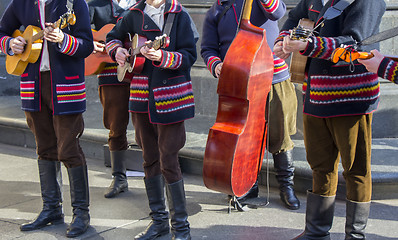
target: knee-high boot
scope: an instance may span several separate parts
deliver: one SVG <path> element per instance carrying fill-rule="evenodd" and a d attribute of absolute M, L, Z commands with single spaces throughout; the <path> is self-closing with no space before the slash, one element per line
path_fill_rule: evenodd
<path fill-rule="evenodd" d="M 164 192 L 164 181 L 162 175 L 144 179 L 150 210 L 151 210 L 150 215 L 152 220 L 145 230 L 137 235 L 134 239 L 145 240 L 150 240 L 169 233 L 170 230 L 168 213 L 166 210 Z"/>
<path fill-rule="evenodd" d="M 61 192 L 62 180 L 60 168 L 60 162 L 56 161 L 38 160 L 38 164 L 40 180 L 42 201 L 43 201 L 43 206 L 42 210 L 38 216 L 35 220 L 26 224 L 22 224 L 20 228 L 21 231 L 29 231 L 39 229 L 48 225 L 49 224 L 59 224 L 64 222 L 64 215 L 62 209 L 62 194 Z"/>
<path fill-rule="evenodd" d="M 186 208 L 186 202 L 183 179 L 174 183 L 170 184 L 166 184 L 166 190 L 168 201 L 171 219 L 172 240 L 191 240 L 190 231 L 190 226 L 188 220 L 188 214 Z"/>
<path fill-rule="evenodd" d="M 90 222 L 89 207 L 89 190 L 88 181 L 87 168 L 86 164 L 81 166 L 67 169 L 69 178 L 70 186 L 71 203 L 73 211 L 72 221 L 67 229 L 66 236 L 69 237 L 76 237 L 84 233 L 88 228 Z"/>
<path fill-rule="evenodd" d="M 105 198 L 112 198 L 116 196 L 120 193 L 128 190 L 128 184 L 127 180 L 125 163 L 126 157 L 126 152 L 125 150 L 123 151 L 111 151 L 110 153 L 112 172 L 113 178 L 112 182 L 107 191 L 104 195 Z"/>
<path fill-rule="evenodd" d="M 365 230 L 370 210 L 370 202 L 357 202 L 346 200 L 346 215 L 345 236 L 345 240 L 365 239 Z"/>
<path fill-rule="evenodd" d="M 308 191 L 307 194 L 306 220 L 305 231 L 295 239 L 304 240 L 330 240 L 330 235 L 329 231 L 332 226 L 334 214 L 335 196 L 324 196 L 318 195 Z"/>
<path fill-rule="evenodd" d="M 274 163 L 274 167 L 276 170 L 276 178 L 279 184 L 280 196 L 281 201 L 283 202 L 288 209 L 294 210 L 299 209 L 300 205 L 300 201 L 295 194 L 293 186 L 294 184 L 293 177 L 294 179 L 294 168 L 293 163 L 292 150 L 284 151 L 273 155 Z"/>

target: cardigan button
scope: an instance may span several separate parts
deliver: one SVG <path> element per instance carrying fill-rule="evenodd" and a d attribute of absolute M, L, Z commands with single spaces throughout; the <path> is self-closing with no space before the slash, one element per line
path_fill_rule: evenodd
<path fill-rule="evenodd" d="M 148 25 L 146 25 L 145 24 L 144 29 L 148 29 Z"/>
<path fill-rule="evenodd" d="M 163 84 L 167 84 L 167 80 L 163 80 Z"/>

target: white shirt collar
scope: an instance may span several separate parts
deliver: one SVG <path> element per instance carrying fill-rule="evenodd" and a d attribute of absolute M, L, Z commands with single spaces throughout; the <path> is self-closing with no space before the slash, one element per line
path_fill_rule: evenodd
<path fill-rule="evenodd" d="M 322 4 L 325 6 L 329 1 L 330 0 L 322 0 Z"/>
<path fill-rule="evenodd" d="M 131 7 L 131 6 L 137 2 L 136 0 L 121 0 L 118 2 L 117 0 L 113 0 L 113 2 L 117 4 L 121 7 L 126 10 Z"/>
<path fill-rule="evenodd" d="M 164 13 L 165 5 L 164 3 L 158 8 L 156 8 L 148 4 L 146 4 L 144 11 L 157 25 L 160 29 L 163 29 L 164 17 Z"/>

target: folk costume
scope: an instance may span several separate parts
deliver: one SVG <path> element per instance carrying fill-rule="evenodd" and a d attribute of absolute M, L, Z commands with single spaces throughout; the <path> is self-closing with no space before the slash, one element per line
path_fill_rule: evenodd
<path fill-rule="evenodd" d="M 190 239 L 190 230 L 186 208 L 185 194 L 182 175 L 178 160 L 178 151 L 184 146 L 186 138 L 184 120 L 194 117 L 194 100 L 190 75 L 190 70 L 197 57 L 196 52 L 196 39 L 190 16 L 177 0 L 166 0 L 164 5 L 157 9 L 149 5 L 145 1 L 141 1 L 130 9 L 129 13 L 119 20 L 114 28 L 107 36 L 107 50 L 111 57 L 115 59 L 116 50 L 121 47 L 123 42 L 129 33 L 133 35 L 138 34 L 152 41 L 157 37 L 163 35 L 164 24 L 173 13 L 174 19 L 169 36 L 171 41 L 168 47 L 161 49 L 162 58 L 159 62 L 146 59 L 142 72 L 133 76 L 130 87 L 130 102 L 129 106 L 135 131 L 136 141 L 143 151 L 145 179 L 145 185 L 151 211 L 152 222 L 145 231 L 136 236 L 136 239 L 152 239 L 169 232 L 169 221 L 168 213 L 165 209 L 164 185 L 166 186 L 166 190 L 171 218 L 171 228 L 173 239 Z"/>
<path fill-rule="evenodd" d="M 25 112 L 27 123 L 35 137 L 37 147 L 38 161 L 43 209 L 37 218 L 32 222 L 21 226 L 21 231 L 29 231 L 44 227 L 48 224 L 62 223 L 64 219 L 60 181 L 60 162 L 64 163 L 68 171 L 73 215 L 72 221 L 67 230 L 67 237 L 75 237 L 85 232 L 89 225 L 89 191 L 85 156 L 79 144 L 79 137 L 83 134 L 84 124 L 82 114 L 86 108 L 86 97 L 84 73 L 84 59 L 93 51 L 92 36 L 87 5 L 84 0 L 74 0 L 73 5 L 73 10 L 76 17 L 76 23 L 61 30 L 64 34 L 63 43 L 49 42 L 45 40 L 38 62 L 28 64 L 25 71 L 21 76 L 20 88 L 22 104 L 22 108 Z M 67 0 L 56 0 L 40 1 L 12 0 L 6 10 L 0 22 L 0 50 L 9 55 L 13 55 L 10 45 L 13 32 L 17 29 L 31 25 L 44 29 L 46 23 L 56 22 L 67 10 Z"/>
<path fill-rule="evenodd" d="M 130 90 L 130 85 L 125 82 L 119 82 L 117 78 L 117 63 L 107 63 L 102 71 L 97 75 L 99 86 L 98 90 L 100 101 L 103 107 L 103 123 L 105 128 L 109 130 L 108 141 L 113 179 L 111 184 L 104 194 L 105 198 L 111 198 L 117 196 L 120 192 L 128 191 L 128 185 L 126 173 L 126 153 L 128 146 L 127 135 L 127 128 L 129 121 L 129 114 L 128 109 Z M 107 24 L 115 24 L 125 10 L 112 0 L 93 0 L 88 3 L 92 29 L 98 31 Z"/>
<path fill-rule="evenodd" d="M 291 83 L 287 65 L 284 60 L 274 55 L 274 72 L 271 90 L 269 96 L 264 96 L 264 101 L 268 101 L 268 107 L 270 112 L 269 127 L 269 142 L 268 151 L 273 154 L 276 177 L 279 184 L 280 194 L 281 199 L 287 208 L 292 209 L 299 209 L 300 203 L 294 192 L 293 185 L 294 170 L 292 152 L 294 144 L 289 135 L 296 134 L 296 121 L 297 101 L 293 84 Z M 242 7 L 243 1 L 239 0 L 217 0 L 208 11 L 204 22 L 201 46 L 201 55 L 210 72 L 215 77 L 215 69 L 218 64 L 223 62 L 228 49 L 235 36 Z M 271 47 L 278 36 L 279 30 L 277 20 L 284 16 L 286 10 L 286 6 L 282 0 L 255 0 L 253 4 L 251 18 L 251 23 L 266 29 L 267 42 Z M 258 197 L 258 187 L 257 182 L 250 191 L 244 196 L 237 199 L 242 202 L 248 198 Z M 225 10 L 226 6 L 230 9 Z"/>
<path fill-rule="evenodd" d="M 329 60 L 334 49 L 342 45 L 352 45 L 378 32 L 382 16 L 385 10 L 385 3 L 381 0 L 362 0 L 353 2 L 337 17 L 323 22 L 316 30 L 315 36 L 309 38 L 306 49 L 300 52 L 303 56 L 308 56 L 307 69 L 308 78 L 303 85 L 304 101 L 303 113 L 305 146 L 307 154 L 307 160 L 313 172 L 313 188 L 307 195 L 306 227 L 304 233 L 297 239 L 330 239 L 329 231 L 332 225 L 334 210 L 334 205 L 338 179 L 338 165 L 340 158 L 344 169 L 343 175 L 346 182 L 346 188 L 347 207 L 346 216 L 345 239 L 365 239 L 364 232 L 369 214 L 371 195 L 371 131 L 372 113 L 378 107 L 379 91 L 379 82 L 376 74 L 368 72 L 364 66 L 355 62 L 353 68 L 349 63 L 341 62 L 334 64 Z M 289 34 L 289 30 L 297 26 L 300 18 L 308 18 L 317 24 L 323 20 L 323 15 L 328 8 L 342 0 L 328 0 L 325 4 L 320 0 L 301 0 L 295 8 L 290 11 L 288 19 L 282 27 L 279 40 Z M 379 47 L 377 45 L 361 46 L 361 51 L 367 51 Z"/>
<path fill-rule="evenodd" d="M 379 77 L 386 79 L 396 84 L 398 84 L 398 62 L 385 57 L 380 64 L 379 68 L 377 73 Z"/>

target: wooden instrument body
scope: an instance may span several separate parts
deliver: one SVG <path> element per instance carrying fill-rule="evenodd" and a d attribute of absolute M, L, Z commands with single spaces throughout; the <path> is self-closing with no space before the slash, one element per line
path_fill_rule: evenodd
<path fill-rule="evenodd" d="M 6 55 L 6 69 L 9 74 L 20 76 L 24 72 L 26 68 L 29 63 L 35 63 L 38 59 L 41 53 L 43 42 L 44 30 L 36 26 L 30 25 L 26 27 L 24 32 L 19 31 L 18 29 L 14 31 L 12 37 L 15 38 L 19 36 L 25 39 L 26 42 L 23 53 L 10 56 L 11 55 Z M 61 16 L 56 22 L 52 23 L 52 27 L 55 29 L 59 27 L 62 29 L 69 25 L 74 25 L 76 22 L 76 17 L 72 11 L 68 11 Z"/>
<path fill-rule="evenodd" d="M 290 68 L 291 82 L 302 84 L 304 82 L 305 78 L 305 71 L 308 58 L 307 57 L 302 55 L 298 52 L 293 52 L 292 55 L 291 59 Z M 306 29 L 311 30 L 313 30 L 314 26 L 314 22 L 308 19 L 301 19 L 299 23 L 299 25 Z"/>
<path fill-rule="evenodd" d="M 220 77 L 218 86 L 219 102 L 216 122 L 209 131 L 203 166 L 203 180 L 207 188 L 239 197 L 247 193 L 256 181 L 263 160 L 266 138 L 266 99 L 271 87 L 274 69 L 273 57 L 266 40 L 265 30 L 256 27 L 250 24 L 249 21 L 243 20 L 241 24 L 241 29 L 232 43 L 226 55 Z"/>
<path fill-rule="evenodd" d="M 156 50 L 168 47 L 170 42 L 170 38 L 165 34 L 148 43 L 147 43 L 147 38 L 141 35 L 135 34 L 132 39 L 129 34 L 129 40 L 124 42 L 124 48 L 128 49 L 130 55 L 127 59 L 125 65 L 122 67 L 119 65 L 117 69 L 117 77 L 120 82 L 126 82 L 130 83 L 132 78 L 134 74 L 139 74 L 142 72 L 146 59 L 141 53 L 140 50 L 142 47 L 147 46 L 148 48 L 152 48 Z"/>
<path fill-rule="evenodd" d="M 24 33 L 19 30 L 15 30 L 12 36 L 14 38 L 21 36 L 25 39 L 26 43 L 24 52 L 21 54 L 16 54 L 11 56 L 9 55 L 6 56 L 6 69 L 7 73 L 14 75 L 20 76 L 24 72 L 26 68 L 29 63 L 35 63 L 38 59 L 40 55 L 42 47 L 43 40 L 40 38 L 35 40 L 35 36 L 41 33 L 41 28 L 34 26 L 30 25 L 26 27 Z"/>
<path fill-rule="evenodd" d="M 142 54 L 141 55 L 139 50 L 140 46 L 144 46 L 147 39 L 144 37 L 137 34 L 135 34 L 132 39 L 124 42 L 124 46 L 123 47 L 129 50 L 130 56 L 127 60 L 124 66 L 122 67 L 119 65 L 117 69 L 117 74 L 119 82 L 126 82 L 130 83 L 133 76 L 142 72 L 145 62 L 145 58 Z"/>
<path fill-rule="evenodd" d="M 371 53 L 367 52 L 359 52 L 354 49 L 343 48 L 341 48 L 343 47 L 337 48 L 332 52 L 331 59 L 332 63 L 336 63 L 340 61 L 344 61 L 349 63 L 358 59 L 369 59 L 374 57 L 375 56 Z M 398 61 L 398 57 L 397 56 L 387 55 L 383 55 L 386 57 L 391 59 L 395 61 Z"/>
<path fill-rule="evenodd" d="M 147 41 L 147 38 L 144 37 L 137 34 L 135 34 L 132 40 L 130 45 L 131 45 L 132 52 L 130 57 L 130 61 L 129 62 L 132 68 L 132 73 L 137 74 L 141 73 L 143 69 L 144 65 L 146 59 L 145 58 L 139 51 L 140 46 L 144 46 L 146 41 Z M 137 51 L 138 49 L 138 53 Z"/>
<path fill-rule="evenodd" d="M 85 60 L 85 75 L 92 75 L 99 74 L 104 68 L 107 63 L 115 63 L 107 53 L 106 51 L 102 52 L 98 52 L 90 54 Z M 111 31 L 114 26 L 114 24 L 106 24 L 108 25 L 104 25 L 99 31 L 92 30 L 93 36 L 93 40 L 105 44 L 106 40 L 106 35 Z"/>

